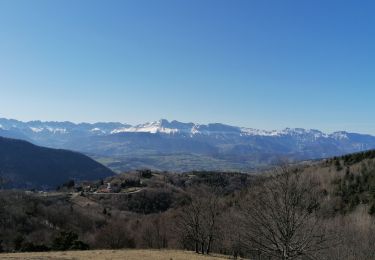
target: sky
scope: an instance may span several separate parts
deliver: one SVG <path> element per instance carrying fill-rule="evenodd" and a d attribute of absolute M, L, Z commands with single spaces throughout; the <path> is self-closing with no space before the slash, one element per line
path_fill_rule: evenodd
<path fill-rule="evenodd" d="M 339 130 L 375 134 L 375 28 L 375 1 L 323 0 L 238 0 L 234 1 L 208 0 L 118 0 L 54 0 L 0 0 L 0 117 L 28 120 L 45 120 L 82 122 L 113 121 L 135 124 L 165 118 L 171 120 L 202 123 L 216 122 L 263 129 L 282 129 L 288 127 L 298 127 L 318 129 L 328 132 Z"/>

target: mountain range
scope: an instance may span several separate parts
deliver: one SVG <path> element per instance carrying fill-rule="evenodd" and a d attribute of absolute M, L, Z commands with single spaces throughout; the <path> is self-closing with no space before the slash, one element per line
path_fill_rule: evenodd
<path fill-rule="evenodd" d="M 250 128 L 232 126 L 218 123 L 208 124 L 184 123 L 176 121 L 163 120 L 137 125 L 133 125 L 114 122 L 106 123 L 96 123 L 48 122 L 37 121 L 23 122 L 17 120 L 1 118 L 0 123 L 0 136 L 15 138 L 29 141 L 35 144 L 55 148 L 60 148 L 83 152 L 119 172 L 139 168 L 150 168 L 158 170 L 188 171 L 193 170 L 226 170 L 247 171 L 257 168 L 271 165 L 286 159 L 290 161 L 311 160 L 367 150 L 375 148 L 375 136 L 361 134 L 342 131 L 328 134 L 318 130 L 297 128 L 288 128 L 278 131 L 269 131 Z"/>

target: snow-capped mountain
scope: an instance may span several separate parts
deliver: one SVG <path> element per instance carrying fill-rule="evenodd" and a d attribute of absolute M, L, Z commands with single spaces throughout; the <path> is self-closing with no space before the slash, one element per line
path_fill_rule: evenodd
<path fill-rule="evenodd" d="M 190 130 L 193 125 L 194 124 L 186 124 L 175 121 L 169 122 L 167 120 L 163 119 L 161 120 L 147 123 L 134 126 L 130 126 L 118 128 L 111 131 L 111 134 L 124 133 L 132 132 L 147 133 L 154 133 L 152 134 L 159 133 L 169 134 L 182 133 L 186 133 Z"/>
<path fill-rule="evenodd" d="M 205 125 L 190 123 L 183 123 L 176 121 L 170 121 L 163 119 L 134 126 L 129 126 L 117 128 L 111 131 L 112 134 L 135 132 L 149 133 L 176 134 L 191 135 L 189 136 L 200 135 L 229 135 L 252 136 L 280 136 L 291 135 L 295 136 L 308 135 L 314 136 L 314 138 L 330 138 L 328 137 L 342 138 L 345 136 L 346 132 L 339 132 L 329 135 L 317 130 L 307 130 L 300 128 L 287 128 L 280 131 L 276 130 L 270 131 L 251 128 L 239 127 L 216 123 Z"/>
<path fill-rule="evenodd" d="M 325 138 L 332 138 L 337 140 L 348 139 L 348 133 L 342 131 L 329 134 L 324 133 L 318 130 L 297 128 L 287 128 L 283 130 L 274 130 L 270 131 L 251 128 L 232 126 L 218 123 L 208 124 L 183 123 L 174 120 L 170 122 L 165 119 L 132 126 L 133 125 L 112 122 L 106 123 L 82 123 L 76 124 L 69 122 L 49 122 L 35 121 L 25 122 L 9 119 L 0 118 L 0 129 L 7 131 L 20 132 L 27 135 L 40 135 L 44 134 L 63 135 L 75 134 L 96 135 L 111 135 L 125 133 L 147 133 L 154 134 L 181 135 L 193 137 L 198 135 L 207 136 L 231 136 L 235 135 L 245 137 L 249 136 L 268 137 L 280 137 L 285 136 L 304 137 L 312 139 Z"/>
<path fill-rule="evenodd" d="M 111 158 L 109 166 L 121 170 L 144 167 L 156 168 L 162 170 L 225 169 L 244 170 L 261 165 L 267 165 L 285 157 L 292 160 L 300 160 L 321 158 L 371 149 L 375 149 L 375 136 L 343 132 L 343 131 L 327 134 L 318 130 L 297 128 L 289 128 L 271 131 L 226 125 L 218 123 L 208 124 L 184 123 L 176 121 L 161 120 L 137 125 L 132 125 L 114 122 L 108 123 L 95 123 L 49 122 L 35 121 L 25 122 L 9 119 L 0 119 L 0 136 L 27 140 L 36 144 L 50 147 L 70 149 L 86 153 L 97 158 Z"/>

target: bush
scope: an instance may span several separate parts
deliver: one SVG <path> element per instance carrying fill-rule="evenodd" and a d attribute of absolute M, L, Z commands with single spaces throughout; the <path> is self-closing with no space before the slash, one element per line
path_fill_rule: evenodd
<path fill-rule="evenodd" d="M 43 252 L 50 251 L 50 248 L 47 246 L 43 244 L 37 245 L 30 242 L 28 242 L 24 244 L 21 249 L 22 252 Z"/>
<path fill-rule="evenodd" d="M 62 231 L 54 240 L 52 244 L 52 249 L 57 251 L 76 250 L 85 250 L 89 249 L 89 246 L 83 242 L 78 240 L 78 236 L 76 233 L 72 232 L 68 232 Z"/>
<path fill-rule="evenodd" d="M 139 172 L 142 178 L 151 178 L 152 176 L 152 171 L 148 169 L 143 169 L 145 170 L 140 170 Z"/>
<path fill-rule="evenodd" d="M 131 197 L 129 201 L 127 206 L 129 211 L 132 211 L 138 213 L 148 214 L 153 213 L 164 212 L 172 206 L 172 194 L 168 192 L 152 191 L 147 191 L 138 193 Z"/>
<path fill-rule="evenodd" d="M 335 160 L 335 166 L 337 171 L 341 171 L 343 168 L 341 165 L 340 159 L 336 159 L 338 160 Z"/>
<path fill-rule="evenodd" d="M 142 187 L 142 185 L 140 181 L 140 179 L 128 179 L 124 180 L 121 184 L 121 188 L 138 187 Z"/>
<path fill-rule="evenodd" d="M 14 246 L 14 248 L 16 251 L 20 251 L 24 242 L 25 239 L 24 238 L 22 235 L 17 235 L 15 239 L 13 240 Z"/>
<path fill-rule="evenodd" d="M 89 250 L 89 245 L 88 245 L 85 243 L 81 241 L 77 240 L 78 241 L 74 241 L 73 244 L 70 249 L 73 250 Z"/>
<path fill-rule="evenodd" d="M 374 215 L 375 213 L 375 204 L 373 203 L 370 207 L 368 211 L 368 212 L 370 215 Z"/>
<path fill-rule="evenodd" d="M 104 248 L 116 249 L 127 248 L 135 248 L 135 242 L 133 238 L 129 235 L 129 231 L 124 222 L 119 220 L 111 222 L 106 225 L 99 230 L 96 236 L 96 242 L 99 247 Z"/>

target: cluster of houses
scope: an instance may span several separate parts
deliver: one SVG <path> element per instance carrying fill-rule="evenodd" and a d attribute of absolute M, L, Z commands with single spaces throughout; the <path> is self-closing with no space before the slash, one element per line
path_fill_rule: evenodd
<path fill-rule="evenodd" d="M 92 193 L 116 193 L 127 192 L 129 188 L 141 188 L 146 186 L 143 180 L 151 178 L 153 175 L 150 170 L 140 170 L 132 174 L 121 175 L 111 178 L 105 180 L 101 180 L 96 182 L 88 181 L 79 182 L 75 182 L 71 180 L 59 187 L 58 190 L 72 190 L 72 188 L 75 192 Z"/>
<path fill-rule="evenodd" d="M 113 189 L 111 183 L 109 182 L 105 184 L 102 182 L 100 183 L 96 183 L 84 182 L 75 187 L 76 192 L 93 193 L 115 193 L 119 192 L 119 189 Z"/>

